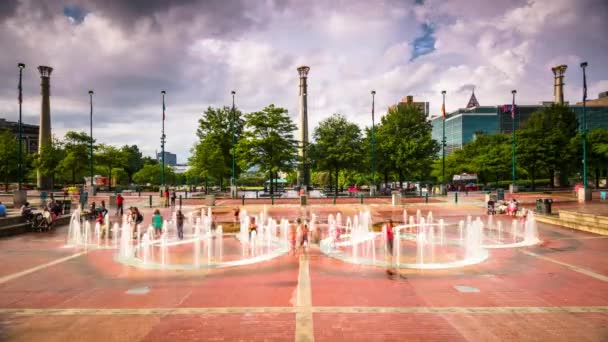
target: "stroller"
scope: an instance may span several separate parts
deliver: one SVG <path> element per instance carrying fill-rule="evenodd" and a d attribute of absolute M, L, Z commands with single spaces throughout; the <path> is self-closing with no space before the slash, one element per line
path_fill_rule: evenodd
<path fill-rule="evenodd" d="M 496 214 L 495 203 L 493 200 L 489 200 L 487 203 L 487 215 L 494 215 Z"/>
<path fill-rule="evenodd" d="M 31 224 L 31 228 L 33 231 L 37 231 L 41 232 L 46 231 L 51 231 L 55 220 L 55 216 L 49 211 L 45 208 L 42 213 L 38 213 L 34 215 Z"/>

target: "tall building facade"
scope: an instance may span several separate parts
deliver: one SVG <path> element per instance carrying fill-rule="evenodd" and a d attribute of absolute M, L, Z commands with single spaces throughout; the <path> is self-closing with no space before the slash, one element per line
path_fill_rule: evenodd
<path fill-rule="evenodd" d="M 164 158 L 165 162 L 165 165 L 176 166 L 177 164 L 177 159 L 176 154 L 166 151 L 163 153 L 165 154 Z M 159 161 L 159 163 L 162 159 L 162 153 L 157 153 L 157 161 Z"/>
<path fill-rule="evenodd" d="M 22 132 L 24 147 L 24 151 L 27 153 L 38 153 L 38 148 L 39 126 L 35 125 L 28 124 L 22 123 Z M 18 140 L 19 134 L 19 123 L 17 122 L 8 121 L 4 118 L 0 118 L 0 131 L 9 130 Z"/>

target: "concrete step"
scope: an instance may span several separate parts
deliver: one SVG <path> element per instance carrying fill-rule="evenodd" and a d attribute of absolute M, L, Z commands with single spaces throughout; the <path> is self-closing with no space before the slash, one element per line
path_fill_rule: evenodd
<path fill-rule="evenodd" d="M 602 235 L 608 235 L 608 225 L 601 222 L 607 217 L 599 217 L 598 221 L 587 217 L 587 220 L 582 219 L 577 219 L 577 215 L 566 215 L 566 219 L 562 218 L 561 211 L 559 216 L 555 215 L 546 215 L 538 214 L 534 217 L 536 217 L 537 221 L 545 223 L 557 225 L 562 227 L 584 231 Z M 578 214 L 581 215 L 591 215 L 589 214 Z"/>

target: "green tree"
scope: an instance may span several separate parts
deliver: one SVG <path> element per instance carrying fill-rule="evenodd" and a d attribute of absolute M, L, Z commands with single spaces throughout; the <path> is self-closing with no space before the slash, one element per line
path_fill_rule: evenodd
<path fill-rule="evenodd" d="M 52 183 L 51 188 L 54 188 L 57 173 L 60 172 L 60 165 L 65 156 L 65 152 L 61 142 L 54 138 L 53 138 L 49 144 L 44 144 L 35 156 L 34 162 L 34 166 L 42 175 L 51 177 Z"/>
<path fill-rule="evenodd" d="M 5 130 L 0 133 L 0 173 L 5 184 L 5 191 L 9 192 L 9 179 L 14 178 L 18 170 L 18 155 L 19 151 L 18 146 L 18 141 L 10 130 Z"/>
<path fill-rule="evenodd" d="M 147 184 L 160 185 L 161 172 L 162 166 L 158 163 L 154 164 L 145 164 L 144 167 L 137 172 L 133 175 L 133 179 L 136 183 L 141 184 Z M 166 165 L 165 170 L 165 175 L 168 180 L 170 177 L 174 177 L 174 173 L 172 167 Z"/>
<path fill-rule="evenodd" d="M 377 130 L 376 142 L 382 152 L 389 153 L 388 156 L 398 176 L 398 181 L 402 182 L 405 178 L 421 180 L 430 175 L 433 161 L 439 149 L 439 145 L 436 141 L 432 139 L 431 130 L 431 123 L 426 117 L 416 106 L 410 105 L 398 105 L 390 108 L 387 115 L 383 116 Z"/>
<path fill-rule="evenodd" d="M 127 175 L 128 180 L 129 184 L 133 182 L 132 176 L 144 166 L 144 162 L 142 154 L 137 145 L 125 145 L 121 148 L 121 152 L 125 157 L 124 167 L 123 168 Z"/>
<path fill-rule="evenodd" d="M 274 193 L 273 180 L 279 177 L 274 176 L 280 171 L 288 172 L 293 168 L 296 158 L 296 151 L 297 143 L 293 136 L 293 132 L 296 128 L 295 124 L 291 120 L 286 109 L 275 106 L 272 104 L 260 111 L 251 113 L 246 115 L 245 129 L 241 138 L 237 145 L 237 153 L 241 167 L 244 169 L 254 166 L 258 166 L 261 171 L 269 173 L 271 187 L 269 192 Z"/>
<path fill-rule="evenodd" d="M 84 182 L 83 176 L 89 176 L 90 147 L 91 137 L 87 134 L 83 132 L 68 131 L 65 136 L 64 141 L 65 156 L 60 163 L 59 167 L 67 177 L 66 178 L 71 179 L 72 184 L 76 184 L 78 178 Z M 93 139 L 93 145 L 95 142 Z"/>
<path fill-rule="evenodd" d="M 210 176 L 219 182 L 220 187 L 223 187 L 224 179 L 229 179 L 232 175 L 232 136 L 234 127 L 235 142 L 238 142 L 243 132 L 244 122 L 241 111 L 235 109 L 234 116 L 234 126 L 232 126 L 232 108 L 226 106 L 221 108 L 216 108 L 208 107 L 199 120 L 199 126 L 197 130 L 197 136 L 199 140 L 192 149 L 192 156 L 189 160 L 189 164 L 194 168 L 194 172 L 207 180 Z M 241 171 L 239 165 L 236 165 L 235 173 L 237 178 Z"/>
<path fill-rule="evenodd" d="M 95 158 L 95 163 L 103 167 L 106 171 L 105 173 L 108 177 L 108 182 L 110 190 L 112 186 L 113 169 L 118 166 L 124 165 L 127 161 L 127 157 L 122 151 L 111 145 L 102 144 L 97 147 L 97 152 L 94 156 Z"/>
<path fill-rule="evenodd" d="M 569 171 L 579 170 L 576 162 L 577 158 L 568 147 L 571 140 L 577 133 L 577 119 L 575 114 L 571 109 L 566 106 L 560 105 L 551 105 L 533 113 L 520 130 L 516 133 L 522 141 L 517 140 L 517 157 L 519 162 L 523 168 L 535 174 L 538 172 L 538 167 L 542 167 L 549 173 L 551 180 L 551 186 L 554 187 L 554 180 L 556 172 L 563 178 L 567 175 Z M 533 151 L 542 151 L 542 156 L 537 152 Z M 540 161 L 534 158 L 539 157 Z"/>
<path fill-rule="evenodd" d="M 335 181 L 335 193 L 338 194 L 340 171 L 347 171 L 358 170 L 361 166 L 362 151 L 361 136 L 361 130 L 356 124 L 349 122 L 343 115 L 335 114 L 330 117 L 320 122 L 313 132 L 314 142 L 310 155 L 317 170 L 327 171 L 330 185 L 333 174 Z"/>
<path fill-rule="evenodd" d="M 599 188 L 600 174 L 601 170 L 606 170 L 608 167 L 608 129 L 602 128 L 597 128 L 590 131 L 587 136 L 587 168 L 588 176 L 592 171 L 595 184 L 595 188 Z M 581 177 L 582 177 L 582 133 L 580 132 L 570 140 L 570 150 L 572 155 L 577 156 L 576 165 L 579 165 Z"/>

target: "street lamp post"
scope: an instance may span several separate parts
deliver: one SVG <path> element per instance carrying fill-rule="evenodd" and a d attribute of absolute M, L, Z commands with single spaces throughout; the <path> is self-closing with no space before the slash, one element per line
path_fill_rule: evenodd
<path fill-rule="evenodd" d="M 516 90 L 512 90 L 512 104 L 511 108 L 512 124 L 512 182 L 510 190 L 510 193 L 514 193 L 517 192 L 516 181 L 516 141 L 515 128 L 516 130 L 515 121 L 515 95 L 517 92 Z"/>
<path fill-rule="evenodd" d="M 588 196 L 590 200 L 590 198 L 587 194 L 588 185 L 587 184 L 587 134 L 586 109 L 587 88 L 586 79 L 586 68 L 588 65 L 587 61 L 580 64 L 583 72 L 583 111 L 582 134 L 583 156 L 583 183 L 584 199 L 587 200 Z"/>
<path fill-rule="evenodd" d="M 231 125 L 232 145 L 232 166 L 231 189 L 231 198 L 237 198 L 236 183 L 236 175 L 235 152 L 236 154 L 235 147 L 236 142 L 235 133 L 236 126 L 235 123 L 235 96 L 236 92 L 233 90 L 231 91 L 232 99 Z"/>
<path fill-rule="evenodd" d="M 442 101 L 442 113 L 443 117 L 442 128 L 442 187 L 441 192 L 442 190 L 442 195 L 446 195 L 447 194 L 445 174 L 445 157 L 446 153 L 445 152 L 446 145 L 445 124 L 446 119 L 445 100 L 446 91 L 442 90 L 441 92 L 443 100 Z"/>
<path fill-rule="evenodd" d="M 23 167 L 23 160 L 22 153 L 23 155 L 22 148 L 23 143 L 22 112 L 22 72 L 25 67 L 25 63 L 18 63 L 19 73 L 19 79 L 18 88 L 19 96 L 18 94 L 19 110 L 19 121 L 18 125 L 19 133 L 19 149 L 18 170 L 19 174 L 18 185 L 19 193 L 22 189 Z"/>
<path fill-rule="evenodd" d="M 372 166 L 372 185 L 370 189 L 370 195 L 373 196 L 375 195 L 376 186 L 375 181 L 375 171 L 376 167 L 375 160 L 375 124 L 374 117 L 375 101 L 375 97 L 376 91 L 372 89 L 371 93 L 372 97 L 372 109 L 371 113 L 372 117 L 371 142 Z"/>
<path fill-rule="evenodd" d="M 166 139 L 165 132 L 165 125 L 164 127 L 165 119 L 165 97 L 166 91 L 162 89 L 161 93 L 162 97 L 162 120 L 161 143 L 161 165 L 162 163 L 161 170 L 161 187 L 164 191 L 165 179 L 165 149 L 164 151 Z"/>
<path fill-rule="evenodd" d="M 93 196 L 94 192 L 94 179 L 93 158 L 93 94 L 94 94 L 93 90 L 89 90 L 88 93 L 90 97 L 90 152 L 90 183 L 92 194 Z"/>

